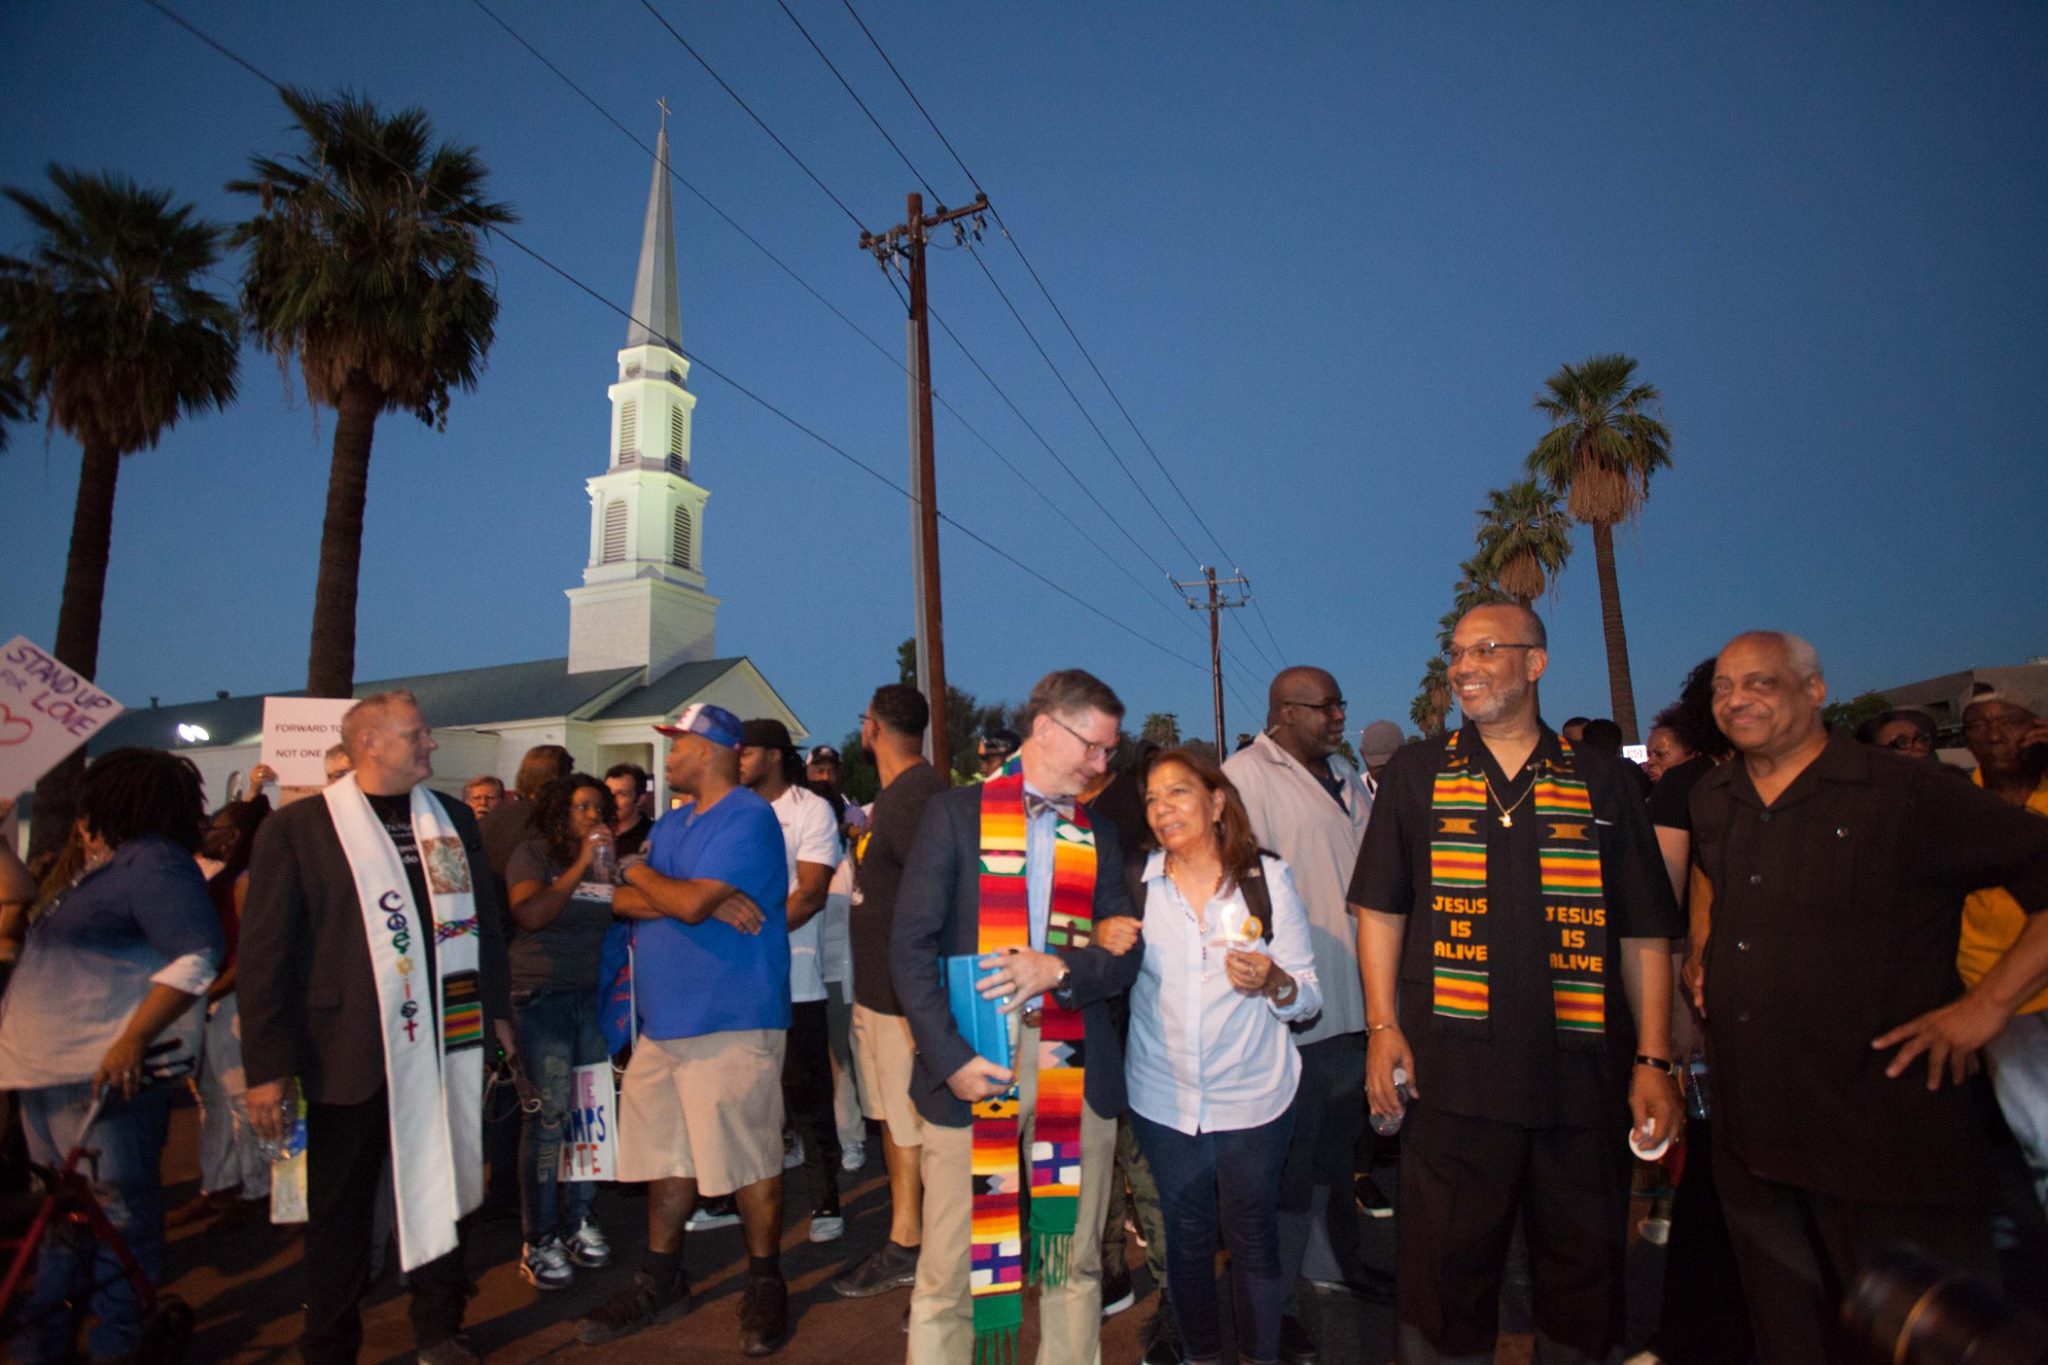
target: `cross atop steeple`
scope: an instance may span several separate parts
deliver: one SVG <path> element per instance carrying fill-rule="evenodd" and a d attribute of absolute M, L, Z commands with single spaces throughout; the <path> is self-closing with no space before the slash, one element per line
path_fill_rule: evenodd
<path fill-rule="evenodd" d="M 660 131 L 665 134 L 667 118 L 671 112 L 664 97 L 657 98 L 657 104 L 661 111 L 662 117 Z"/>

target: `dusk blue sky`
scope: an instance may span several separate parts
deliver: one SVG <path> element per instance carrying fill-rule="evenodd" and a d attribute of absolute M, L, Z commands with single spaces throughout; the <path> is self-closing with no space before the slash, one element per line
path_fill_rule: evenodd
<path fill-rule="evenodd" d="M 1271 654 L 1330 667 L 1352 704 L 1349 725 L 1406 714 L 1486 490 L 1512 481 L 1544 427 L 1530 399 L 1560 363 L 1623 350 L 1664 393 L 1674 455 L 1618 559 L 1643 718 L 1736 629 L 1781 626 L 1816 642 L 1837 695 L 2048 654 L 2048 596 L 2037 584 L 2048 389 L 2048 13 L 2041 5 L 855 4 L 989 194 L 1140 427 L 1229 553 L 1219 553 L 1122 420 L 1007 245 L 992 233 L 981 253 L 1191 554 L 1144 505 L 964 251 L 932 254 L 933 306 L 1148 554 L 1182 578 L 1206 559 L 1249 574 L 1261 609 L 1228 623 L 1231 731 L 1255 728 Z M 712 491 L 702 537 L 723 655 L 750 655 L 818 737 L 843 736 L 912 627 L 907 504 L 704 369 L 713 366 L 900 483 L 906 466 L 902 309 L 850 223 L 639 4 L 491 0 L 492 8 L 651 146 L 665 95 L 677 170 L 882 344 L 882 356 L 678 186 L 683 343 L 698 365 L 693 477 Z M 587 543 L 586 477 L 602 471 L 621 317 L 501 243 L 499 336 L 480 388 L 455 398 L 444 433 L 389 413 L 376 430 L 356 674 L 361 679 L 562 655 Z M 333 414 L 305 406 L 295 376 L 248 349 L 235 408 L 189 420 L 122 467 L 98 678 L 130 706 L 302 686 Z M 522 240 L 623 308 L 629 302 L 650 160 L 468 1 L 254 6 L 208 1 L 175 9 L 281 81 L 426 108 L 440 137 L 477 145 Z M 1087 533 L 1079 536 L 943 410 L 936 424 L 943 509 L 1181 659 L 1082 612 L 952 530 L 943 537 L 950 675 L 984 699 L 1019 699 L 1046 668 L 1080 664 L 1113 683 L 1135 714 L 1170 709 L 1192 735 L 1209 731 L 1205 633 L 1154 566 L 1092 505 L 943 335 L 934 345 L 937 389 Z M 0 182 L 40 189 L 45 162 L 113 170 L 172 190 L 223 222 L 247 212 L 222 184 L 295 145 L 275 93 L 141 3 L 30 3 L 0 9 Z M 910 174 L 772 0 L 655 5 L 871 229 L 900 221 Z M 0 634 L 53 638 L 76 480 L 76 446 L 21 427 L 0 463 Z M 837 0 L 789 4 L 949 204 L 973 192 Z M 1586 533 L 1553 601 L 1547 715 L 1609 713 L 1591 542 Z M 22 215 L 3 205 L 0 251 L 28 246 Z"/>

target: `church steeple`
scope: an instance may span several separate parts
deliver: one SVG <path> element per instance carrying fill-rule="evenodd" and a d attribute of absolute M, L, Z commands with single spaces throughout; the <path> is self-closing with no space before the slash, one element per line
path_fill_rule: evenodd
<path fill-rule="evenodd" d="M 680 316 L 665 115 L 645 215 L 627 345 L 617 353 L 618 379 L 609 389 L 612 410 L 610 458 L 606 472 L 585 481 L 590 503 L 590 549 L 581 587 L 571 589 L 570 673 L 623 667 L 645 667 L 650 682 L 683 662 L 714 658 L 717 599 L 707 594 L 703 572 L 703 512 L 709 493 L 689 478 L 695 396 L 685 388 L 689 365 L 680 350 Z"/>
<path fill-rule="evenodd" d="M 680 309 L 676 278 L 675 247 L 669 164 L 669 144 L 666 133 L 667 107 L 662 101 L 663 121 L 656 145 L 654 170 L 647 203 L 626 344 L 628 348 L 657 344 L 680 353 Z"/>

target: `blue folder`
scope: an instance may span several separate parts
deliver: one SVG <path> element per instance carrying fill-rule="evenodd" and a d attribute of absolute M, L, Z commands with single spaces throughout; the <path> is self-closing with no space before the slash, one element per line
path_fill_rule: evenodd
<path fill-rule="evenodd" d="M 976 989 L 977 983 L 991 973 L 978 965 L 979 953 L 941 957 L 940 964 L 954 1020 L 962 1035 L 977 1054 L 1008 1069 L 1014 1069 L 1010 1016 L 1000 1013 L 1000 999 L 983 998 Z"/>

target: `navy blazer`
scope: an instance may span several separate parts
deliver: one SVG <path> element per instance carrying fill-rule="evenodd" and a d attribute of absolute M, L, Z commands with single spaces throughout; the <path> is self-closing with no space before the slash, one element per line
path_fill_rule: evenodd
<path fill-rule="evenodd" d="M 924 1121 L 962 1128 L 972 1121 L 969 1106 L 950 1091 L 946 1080 L 975 1054 L 954 1023 L 939 965 L 940 958 L 978 950 L 980 786 L 967 786 L 936 794 L 927 804 L 903 874 L 892 929 L 890 963 L 896 992 L 916 1044 L 910 1095 Z M 1115 1118 L 1127 1108 L 1122 1037 L 1108 1003 L 1129 990 L 1138 975 L 1143 943 L 1119 958 L 1096 945 L 1057 953 L 1069 969 L 1067 993 L 1084 1017 L 1085 1101 L 1099 1116 Z M 1125 885 L 1121 851 L 1114 824 L 1091 808 L 1091 827 L 1096 831 L 1097 869 L 1093 902 L 1094 920 L 1135 915 Z"/>

